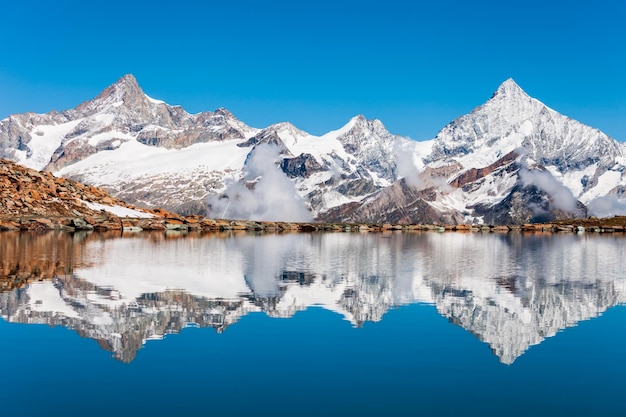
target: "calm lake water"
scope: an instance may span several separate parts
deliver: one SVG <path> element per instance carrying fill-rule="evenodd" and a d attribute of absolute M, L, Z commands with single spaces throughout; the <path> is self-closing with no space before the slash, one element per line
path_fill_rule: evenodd
<path fill-rule="evenodd" d="M 284 416 L 353 415 L 558 416 L 625 415 L 626 363 L 626 237 L 607 235 L 436 234 L 368 234 L 214 235 L 140 234 L 122 237 L 104 234 L 33 234 L 0 232 L 0 367 L 2 374 L 0 413 L 4 416 L 141 416 Z"/>

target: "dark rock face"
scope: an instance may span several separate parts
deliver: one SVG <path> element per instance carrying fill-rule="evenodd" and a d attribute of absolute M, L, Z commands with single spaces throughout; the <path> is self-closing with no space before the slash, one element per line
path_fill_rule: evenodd
<path fill-rule="evenodd" d="M 372 179 L 368 176 L 352 175 L 344 182 L 336 188 L 338 192 L 346 196 L 356 197 L 370 194 L 380 189 L 374 184 Z"/>
<path fill-rule="evenodd" d="M 280 165 L 281 170 L 290 178 L 303 177 L 308 177 L 313 173 L 321 171 L 323 168 L 315 159 L 311 154 L 305 153 L 293 158 L 284 158 Z"/>

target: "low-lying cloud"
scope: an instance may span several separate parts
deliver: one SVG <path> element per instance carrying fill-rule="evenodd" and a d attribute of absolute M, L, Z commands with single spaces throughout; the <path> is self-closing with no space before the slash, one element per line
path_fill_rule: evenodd
<path fill-rule="evenodd" d="M 413 150 L 410 146 L 397 143 L 394 148 L 394 152 L 396 167 L 396 173 L 398 177 L 404 178 L 407 184 L 414 187 L 419 188 L 423 185 L 423 180 L 420 178 L 419 171 L 413 160 Z"/>
<path fill-rule="evenodd" d="M 254 148 L 246 162 L 243 181 L 235 182 L 228 185 L 222 196 L 209 198 L 207 202 L 210 208 L 209 216 L 219 218 L 277 221 L 310 221 L 312 217 L 304 201 L 298 194 L 294 184 L 279 168 L 276 163 L 280 158 L 280 150 L 276 145 L 260 144 Z"/>
<path fill-rule="evenodd" d="M 548 172 L 536 170 L 531 171 L 527 169 L 522 169 L 520 172 L 520 178 L 524 186 L 533 185 L 548 194 L 549 194 L 552 199 L 552 206 L 563 211 L 571 213 L 577 211 L 578 202 L 569 189 L 560 183 L 558 181 L 555 177 Z"/>
<path fill-rule="evenodd" d="M 588 204 L 588 210 L 591 215 L 598 217 L 612 217 L 618 215 L 626 215 L 626 200 L 621 200 L 616 196 L 610 195 L 608 196 L 600 197 L 595 199 Z"/>

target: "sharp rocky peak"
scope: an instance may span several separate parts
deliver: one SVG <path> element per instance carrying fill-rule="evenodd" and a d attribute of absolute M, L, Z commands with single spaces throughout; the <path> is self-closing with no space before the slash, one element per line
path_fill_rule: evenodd
<path fill-rule="evenodd" d="M 132 74 L 127 74 L 120 78 L 113 84 L 104 90 L 94 99 L 81 105 L 76 109 L 89 111 L 92 110 L 99 111 L 109 107 L 115 107 L 121 104 L 130 108 L 134 108 L 148 105 L 150 101 L 141 88 Z"/>
<path fill-rule="evenodd" d="M 138 96 L 143 96 L 144 94 L 142 90 L 139 86 L 134 76 L 130 74 L 127 74 L 119 79 L 116 83 L 105 89 L 96 99 L 112 97 L 125 102 L 130 98 L 134 98 Z"/>
<path fill-rule="evenodd" d="M 235 117 L 232 112 L 231 112 L 227 109 L 223 107 L 219 107 L 221 108 L 217 108 L 214 112 L 214 114 L 223 116 L 226 118 L 234 119 Z"/>

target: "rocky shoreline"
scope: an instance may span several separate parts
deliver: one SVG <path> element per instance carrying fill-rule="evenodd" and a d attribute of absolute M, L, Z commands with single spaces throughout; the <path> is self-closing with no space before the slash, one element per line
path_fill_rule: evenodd
<path fill-rule="evenodd" d="M 155 217 L 143 218 L 117 217 L 102 211 L 100 215 L 67 217 L 63 216 L 50 217 L 42 216 L 31 216 L 0 219 L 0 231 L 39 231 L 58 230 L 70 232 L 81 231 L 106 231 L 129 232 L 155 231 L 198 232 L 214 232 L 235 231 L 269 233 L 352 232 L 462 232 L 495 233 L 527 232 L 536 233 L 580 233 L 584 232 L 603 233 L 626 233 L 626 216 L 603 219 L 585 219 L 557 221 L 552 223 L 541 223 L 517 225 L 425 224 L 363 224 L 317 223 L 313 222 L 301 223 L 212 219 L 195 216 L 180 216 L 156 209 L 152 211 Z"/>

